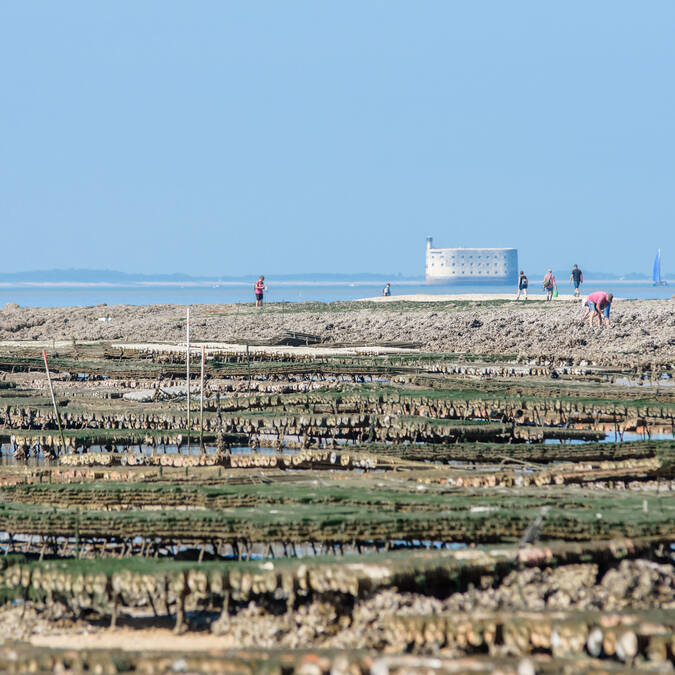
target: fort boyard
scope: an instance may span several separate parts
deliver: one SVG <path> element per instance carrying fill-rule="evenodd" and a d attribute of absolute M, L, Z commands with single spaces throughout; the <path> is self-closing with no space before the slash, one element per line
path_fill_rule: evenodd
<path fill-rule="evenodd" d="M 434 248 L 432 238 L 427 236 L 426 251 L 426 282 L 433 284 L 502 283 L 507 284 L 516 283 L 518 275 L 518 253 L 516 248 Z"/>

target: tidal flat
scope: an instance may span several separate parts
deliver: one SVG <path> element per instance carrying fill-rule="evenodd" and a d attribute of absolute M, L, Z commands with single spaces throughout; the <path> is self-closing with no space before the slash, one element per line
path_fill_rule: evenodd
<path fill-rule="evenodd" d="M 615 300 L 609 327 L 581 325 L 582 304 L 569 300 L 556 302 L 475 299 L 415 302 L 274 303 L 260 310 L 248 304 L 191 306 L 188 386 L 185 306 L 104 306 L 52 309 L 10 307 L 0 310 L 0 598 L 5 641 L 0 647 L 0 670 L 124 672 L 487 672 L 520 673 L 672 671 L 675 652 L 675 422 L 675 300 Z"/>

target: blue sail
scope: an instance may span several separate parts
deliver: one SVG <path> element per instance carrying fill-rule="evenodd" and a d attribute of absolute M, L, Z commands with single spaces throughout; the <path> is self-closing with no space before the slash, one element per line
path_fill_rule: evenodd
<path fill-rule="evenodd" d="M 657 253 L 654 263 L 653 272 L 653 284 L 661 284 L 660 256 L 660 249 Z"/>
<path fill-rule="evenodd" d="M 662 269 L 661 251 L 662 250 L 658 249 L 654 264 L 652 278 L 654 286 L 667 286 L 668 284 L 662 277 L 661 271 Z"/>

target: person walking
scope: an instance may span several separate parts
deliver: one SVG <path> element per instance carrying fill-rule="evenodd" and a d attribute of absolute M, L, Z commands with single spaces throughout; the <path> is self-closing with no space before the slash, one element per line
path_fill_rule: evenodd
<path fill-rule="evenodd" d="M 609 315 L 611 306 L 613 299 L 613 294 L 602 291 L 597 291 L 589 295 L 585 303 L 586 311 L 581 321 L 582 325 L 587 316 L 589 319 L 589 325 L 593 326 L 593 319 L 597 317 L 598 321 L 598 325 L 602 326 L 602 320 L 604 315 L 606 326 L 610 325 Z"/>
<path fill-rule="evenodd" d="M 553 299 L 554 290 L 557 291 L 557 285 L 555 277 L 553 274 L 551 269 L 549 269 L 543 281 L 543 287 L 546 292 L 546 301 L 549 301 Z"/>
<path fill-rule="evenodd" d="M 522 291 L 524 295 L 524 300 L 527 301 L 527 290 L 529 282 L 523 270 L 521 270 L 518 281 L 518 292 L 516 300 L 519 300 Z"/>
<path fill-rule="evenodd" d="M 583 282 L 583 273 L 576 264 L 575 264 L 571 272 L 570 279 L 570 284 L 574 284 L 574 296 L 579 297 L 580 290 L 580 286 Z"/>
<path fill-rule="evenodd" d="M 264 277 L 265 276 L 261 275 L 254 285 L 254 292 L 256 300 L 256 307 L 261 308 L 263 305 L 263 294 L 267 289 L 264 282 Z"/>
<path fill-rule="evenodd" d="M 390 283 L 387 283 L 383 289 L 382 294 L 383 297 L 387 297 L 391 296 L 391 288 Z"/>

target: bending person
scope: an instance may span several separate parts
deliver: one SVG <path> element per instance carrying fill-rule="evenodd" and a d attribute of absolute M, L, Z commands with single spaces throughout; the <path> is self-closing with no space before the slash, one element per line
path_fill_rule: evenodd
<path fill-rule="evenodd" d="M 593 320 L 596 316 L 601 327 L 603 315 L 607 326 L 611 323 L 609 317 L 611 305 L 614 295 L 603 291 L 596 291 L 588 296 L 586 303 L 586 312 L 580 323 L 583 323 L 588 315 L 589 319 L 589 325 L 593 325 Z"/>

